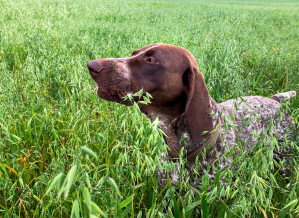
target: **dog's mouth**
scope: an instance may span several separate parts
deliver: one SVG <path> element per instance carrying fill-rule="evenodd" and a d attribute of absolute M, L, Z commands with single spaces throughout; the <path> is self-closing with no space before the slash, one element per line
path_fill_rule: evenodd
<path fill-rule="evenodd" d="M 97 95 L 101 98 L 108 101 L 112 101 L 126 105 L 133 105 L 133 100 L 128 99 L 130 98 L 125 98 L 131 93 L 130 91 L 122 90 L 114 90 L 107 88 L 105 88 L 101 86 L 97 83 L 95 83 L 94 88 L 98 88 Z"/>

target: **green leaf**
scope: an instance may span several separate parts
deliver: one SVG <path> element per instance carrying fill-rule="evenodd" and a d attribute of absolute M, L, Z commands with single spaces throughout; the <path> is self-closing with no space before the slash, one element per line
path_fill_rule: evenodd
<path fill-rule="evenodd" d="M 210 134 L 212 134 L 217 131 L 220 126 L 220 123 L 218 123 L 218 124 L 211 132 L 210 130 Z"/>
<path fill-rule="evenodd" d="M 79 218 L 80 217 L 79 214 L 79 204 L 77 198 L 73 203 L 71 214 L 71 218 Z"/>
<path fill-rule="evenodd" d="M 97 156 L 95 152 L 94 152 L 89 148 L 85 146 L 83 146 L 82 145 L 81 150 L 82 155 L 87 155 L 91 156 L 95 158 L 97 158 Z"/>
<path fill-rule="evenodd" d="M 121 202 L 120 201 L 119 208 L 121 209 L 128 205 L 129 204 L 133 201 L 133 196 L 134 194 L 128 197 L 128 198 Z"/>
<path fill-rule="evenodd" d="M 96 215 L 97 216 L 101 215 L 105 217 L 107 217 L 107 215 L 101 210 L 99 206 L 92 201 L 91 202 L 91 213 Z"/>
<path fill-rule="evenodd" d="M 50 185 L 46 192 L 46 196 L 55 186 L 59 186 L 58 185 L 63 183 L 64 179 L 64 177 L 65 177 L 63 173 L 59 173 L 53 180 Z M 59 189 L 61 188 L 60 186 Z"/>
<path fill-rule="evenodd" d="M 147 92 L 145 93 L 147 98 L 149 99 L 153 97 Z"/>
<path fill-rule="evenodd" d="M 142 183 L 141 183 L 135 186 L 134 187 L 135 190 L 145 185 L 145 182 L 144 182 Z"/>
<path fill-rule="evenodd" d="M 116 192 L 119 196 L 120 198 L 121 196 L 121 194 L 116 183 L 114 179 L 110 178 L 109 177 L 108 182 L 111 186 Z"/>
<path fill-rule="evenodd" d="M 193 209 L 195 207 L 199 205 L 200 205 L 201 201 L 201 200 L 197 201 L 196 201 L 191 204 L 192 205 L 187 206 L 185 212 L 187 213 Z"/>
<path fill-rule="evenodd" d="M 97 184 L 96 187 L 100 188 L 106 180 L 106 176 L 105 176 L 101 178 Z"/>
<path fill-rule="evenodd" d="M 74 181 L 76 176 L 77 166 L 78 165 L 73 165 L 69 172 L 68 173 L 66 178 L 67 184 L 66 182 L 65 193 L 65 197 L 66 199 L 68 195 L 71 187 Z"/>
<path fill-rule="evenodd" d="M 121 214 L 120 216 L 121 218 L 125 218 L 129 217 L 130 211 L 131 211 L 131 207 L 127 207 Z"/>
<path fill-rule="evenodd" d="M 208 131 L 204 131 L 203 130 L 202 135 L 204 135 L 210 132 Z"/>
<path fill-rule="evenodd" d="M 283 210 L 289 207 L 290 207 L 289 210 L 293 209 L 296 205 L 298 203 L 298 199 L 296 199 L 292 201 L 287 204 L 283 209 Z"/>
<path fill-rule="evenodd" d="M 273 152 L 272 148 L 269 152 L 269 160 L 272 161 L 273 159 Z"/>
<path fill-rule="evenodd" d="M 208 215 L 208 206 L 207 197 L 206 193 L 203 193 L 201 200 L 202 217 L 207 217 Z"/>
<path fill-rule="evenodd" d="M 136 96 L 134 97 L 139 96 L 140 97 L 143 93 L 143 89 L 141 89 L 141 90 L 133 94 L 132 96 Z"/>
<path fill-rule="evenodd" d="M 24 188 L 24 183 L 22 178 L 20 176 L 19 178 L 19 182 L 22 188 Z"/>
<path fill-rule="evenodd" d="M 91 211 L 91 196 L 89 191 L 85 186 L 83 189 L 83 198 L 88 209 L 88 211 Z"/>
<path fill-rule="evenodd" d="M 91 189 L 92 188 L 91 185 L 89 176 L 87 172 L 85 172 L 86 176 L 86 183 L 89 189 L 90 188 Z"/>
<path fill-rule="evenodd" d="M 221 167 L 217 172 L 215 176 L 214 183 L 214 185 L 217 185 L 219 183 L 220 175 L 223 169 L 223 167 Z"/>
<path fill-rule="evenodd" d="M 38 201 L 41 203 L 42 203 L 42 200 L 35 195 L 33 193 L 33 197 Z"/>
<path fill-rule="evenodd" d="M 237 190 L 235 190 L 231 196 L 231 199 L 233 199 L 235 195 L 239 192 L 238 188 Z"/>

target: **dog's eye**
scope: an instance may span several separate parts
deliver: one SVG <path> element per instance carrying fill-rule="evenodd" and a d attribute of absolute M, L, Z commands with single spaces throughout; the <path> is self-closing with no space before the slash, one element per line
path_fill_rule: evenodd
<path fill-rule="evenodd" d="M 152 63 L 156 62 L 156 59 L 152 57 L 149 57 L 145 60 L 148 62 Z"/>

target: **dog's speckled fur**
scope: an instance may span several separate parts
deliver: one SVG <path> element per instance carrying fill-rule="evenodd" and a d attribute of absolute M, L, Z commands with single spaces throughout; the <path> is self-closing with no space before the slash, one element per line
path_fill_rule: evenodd
<path fill-rule="evenodd" d="M 210 102 L 214 102 L 213 109 L 213 113 L 216 118 L 220 117 L 222 125 L 221 130 L 222 133 L 215 146 L 212 154 L 208 152 L 205 157 L 199 156 L 198 160 L 202 166 L 196 169 L 198 173 L 197 175 L 198 179 L 196 182 L 192 181 L 193 175 L 190 182 L 195 186 L 201 186 L 201 176 L 206 173 L 208 169 L 207 166 L 217 165 L 219 167 L 227 167 L 232 161 L 232 157 L 224 158 L 224 155 L 227 151 L 227 147 L 232 151 L 237 143 L 246 145 L 242 148 L 248 152 L 258 141 L 260 139 L 263 132 L 265 133 L 267 138 L 271 133 L 279 142 L 283 141 L 285 136 L 289 137 L 293 137 L 293 128 L 295 128 L 295 124 L 290 115 L 282 111 L 280 103 L 273 99 L 260 96 L 249 96 L 241 98 L 229 100 L 220 104 L 216 104 L 214 100 Z M 175 169 L 168 174 L 173 186 L 178 182 L 178 178 L 180 167 L 179 163 L 174 158 Z M 274 151 L 278 159 L 283 160 L 289 157 L 286 153 L 292 154 L 291 148 L 286 148 L 280 151 Z M 158 169 L 158 176 L 160 183 L 163 188 L 167 183 L 167 173 Z M 188 163 L 189 171 L 189 176 L 192 175 L 193 168 L 195 167 L 195 163 Z M 186 150 L 193 150 L 195 145 L 191 143 L 187 139 L 187 146 Z M 209 170 L 208 174 L 209 178 L 213 180 L 216 172 Z M 161 159 L 162 162 L 169 161 L 165 155 Z M 274 123 L 272 129 L 270 123 L 270 122 Z"/>

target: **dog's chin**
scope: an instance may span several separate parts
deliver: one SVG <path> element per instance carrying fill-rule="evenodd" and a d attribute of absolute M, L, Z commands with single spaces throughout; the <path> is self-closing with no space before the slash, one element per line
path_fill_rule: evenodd
<path fill-rule="evenodd" d="M 96 87 L 98 88 L 97 95 L 102 99 L 107 101 L 111 101 L 116 102 L 127 106 L 131 106 L 135 103 L 133 102 L 135 101 L 131 100 L 124 99 L 127 95 L 128 92 L 124 91 L 118 91 L 108 90 L 100 86 L 96 83 L 94 87 Z"/>

